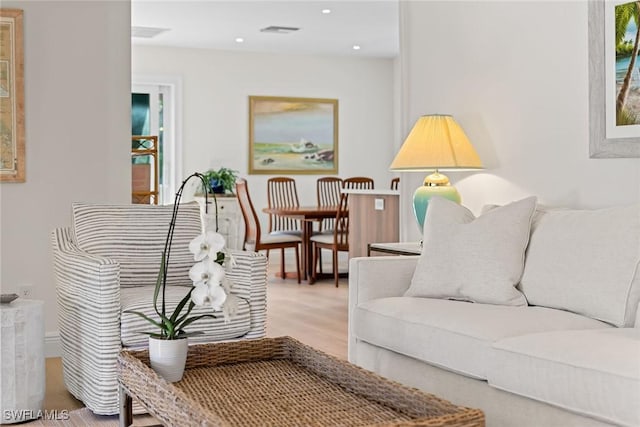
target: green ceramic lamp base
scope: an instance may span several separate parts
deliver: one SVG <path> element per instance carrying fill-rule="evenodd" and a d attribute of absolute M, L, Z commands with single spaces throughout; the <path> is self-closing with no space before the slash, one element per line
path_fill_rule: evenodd
<path fill-rule="evenodd" d="M 457 203 L 461 203 L 461 199 L 457 189 L 449 184 L 449 179 L 444 175 L 437 171 L 426 177 L 423 186 L 417 188 L 414 194 L 413 201 L 414 212 L 421 234 L 423 231 L 424 222 L 429 200 L 434 196 L 439 196 L 453 201 Z"/>

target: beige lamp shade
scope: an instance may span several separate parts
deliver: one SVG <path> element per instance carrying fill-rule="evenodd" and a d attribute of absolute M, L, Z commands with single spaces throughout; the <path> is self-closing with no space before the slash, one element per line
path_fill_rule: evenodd
<path fill-rule="evenodd" d="M 447 170 L 482 169 L 482 164 L 478 155 L 462 129 L 450 115 L 427 115 L 419 118 L 390 166 L 390 170 L 403 171 Z"/>

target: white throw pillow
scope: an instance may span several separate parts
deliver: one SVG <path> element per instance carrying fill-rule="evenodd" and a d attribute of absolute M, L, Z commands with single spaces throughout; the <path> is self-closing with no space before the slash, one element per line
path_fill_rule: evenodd
<path fill-rule="evenodd" d="M 526 298 L 514 287 L 519 283 L 524 267 L 524 257 L 529 238 L 531 222 L 536 204 L 536 197 L 531 197 L 493 209 L 477 218 L 466 208 L 448 200 L 435 196 L 430 201 L 425 220 L 423 250 L 406 296 L 455 299 L 483 303 L 505 305 L 527 305 Z"/>
<path fill-rule="evenodd" d="M 609 208 L 589 210 L 559 209 L 541 209 L 534 218 L 526 264 L 520 286 L 530 304 L 570 311 L 619 326 L 632 326 L 640 296 L 640 203 L 629 206 L 618 206 Z"/>

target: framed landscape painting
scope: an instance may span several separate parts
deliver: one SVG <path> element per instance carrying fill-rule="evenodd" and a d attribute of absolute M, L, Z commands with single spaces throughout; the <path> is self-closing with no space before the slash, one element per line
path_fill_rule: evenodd
<path fill-rule="evenodd" d="M 612 1 L 590 0 L 589 5 L 589 86 L 590 148 L 590 157 L 595 158 L 640 157 L 640 73 L 638 57 L 640 50 L 640 6 L 636 1 L 622 0 Z"/>
<path fill-rule="evenodd" d="M 0 9 L 0 164 L 0 182 L 25 182 L 25 139 L 24 116 L 24 90 L 23 33 L 23 11 L 18 9 Z"/>
<path fill-rule="evenodd" d="M 302 98 L 262 96 L 249 96 L 249 174 L 334 174 L 338 172 L 338 99 Z"/>

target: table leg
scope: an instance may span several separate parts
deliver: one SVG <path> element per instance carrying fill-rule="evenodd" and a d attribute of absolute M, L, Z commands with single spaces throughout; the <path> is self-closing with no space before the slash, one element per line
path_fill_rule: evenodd
<path fill-rule="evenodd" d="M 133 423 L 133 415 L 132 398 L 128 395 L 126 391 L 122 385 L 119 385 L 119 403 L 120 407 L 119 420 L 119 427 L 130 427 Z"/>
<path fill-rule="evenodd" d="M 312 269 L 310 266 L 312 263 L 312 258 L 310 236 L 311 238 L 313 227 L 313 223 L 310 221 L 302 221 L 303 226 L 302 245 L 302 270 L 303 279 L 309 281 L 309 283 L 313 283 L 312 273 Z"/>

